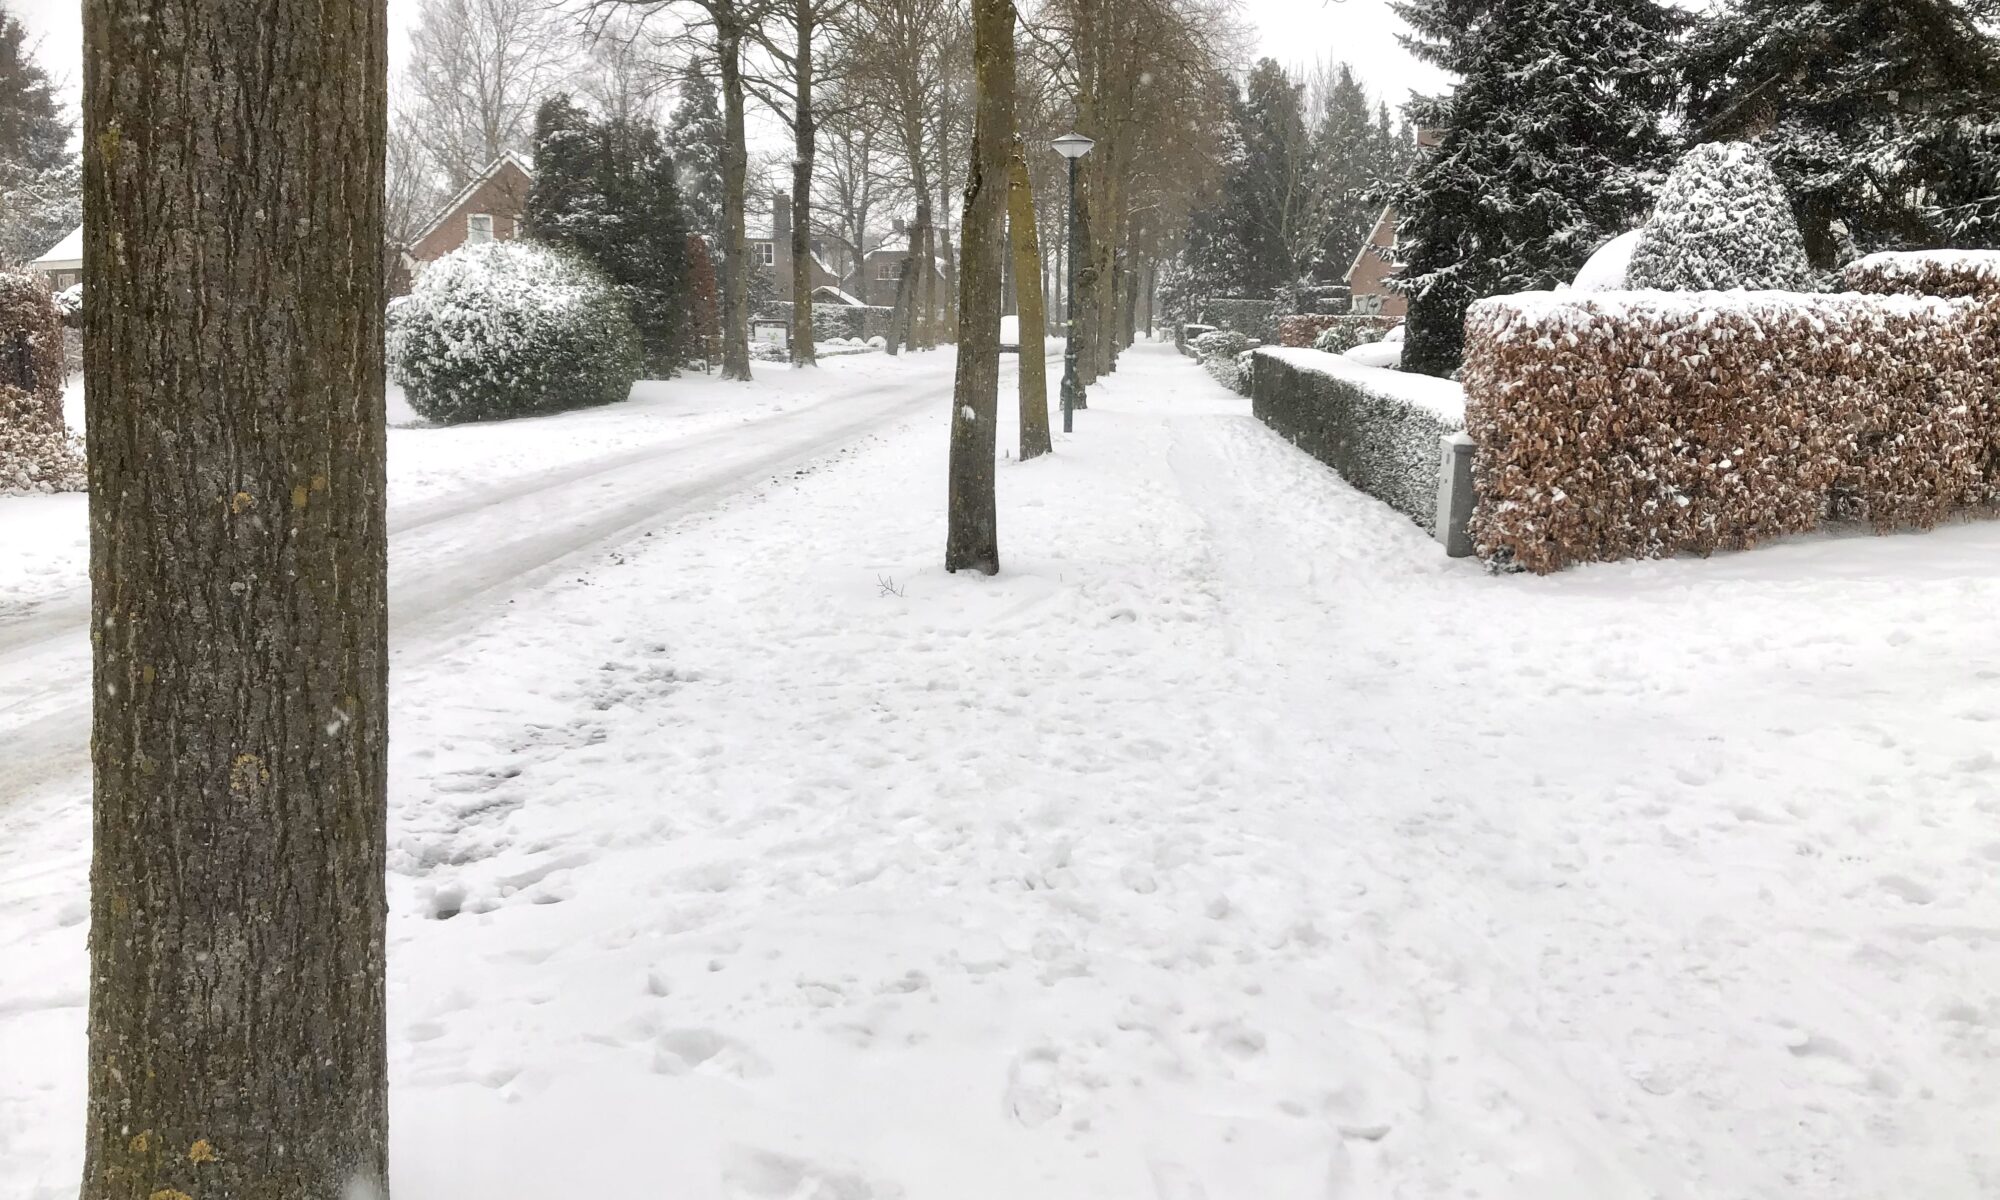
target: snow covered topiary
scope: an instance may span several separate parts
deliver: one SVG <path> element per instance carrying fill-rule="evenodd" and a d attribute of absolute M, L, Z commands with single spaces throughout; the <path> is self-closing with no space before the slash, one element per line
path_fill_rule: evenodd
<path fill-rule="evenodd" d="M 1627 288 L 1687 291 L 1743 289 L 1797 291 L 1807 288 L 1812 278 L 1804 242 L 1786 194 L 1760 152 L 1746 143 L 1711 143 L 1690 150 L 1671 173 L 1654 212 L 1635 245 L 1624 281 Z"/>
<path fill-rule="evenodd" d="M 411 294 L 390 308 L 388 348 L 395 373 L 414 409 L 425 418 L 444 423 L 512 417 L 604 404 L 624 399 L 641 370 L 640 342 L 622 298 L 592 268 L 574 256 L 529 242 L 511 241 L 466 246 L 426 268 Z"/>
<path fill-rule="evenodd" d="M 1572 285 L 1572 289 L 1581 293 L 1625 290 L 1631 259 L 1644 231 L 1635 229 L 1612 239 L 1596 251 L 1577 274 Z"/>

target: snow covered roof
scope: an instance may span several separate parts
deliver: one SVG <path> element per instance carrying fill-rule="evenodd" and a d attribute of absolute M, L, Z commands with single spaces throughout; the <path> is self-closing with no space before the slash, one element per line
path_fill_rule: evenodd
<path fill-rule="evenodd" d="M 433 220 L 429 223 L 410 241 L 411 245 L 419 244 L 442 225 L 469 199 L 476 189 L 499 173 L 509 161 L 531 179 L 534 173 L 528 159 L 510 150 L 502 152 L 491 164 L 476 177 L 470 181 L 439 210 Z"/>
<path fill-rule="evenodd" d="M 825 295 L 844 305 L 859 307 L 866 307 L 866 302 L 839 288 L 827 284 L 813 289 L 813 295 L 818 296 Z"/>
<path fill-rule="evenodd" d="M 55 270 L 76 269 L 81 267 L 83 252 L 83 226 L 79 226 L 29 265 L 32 270 Z"/>

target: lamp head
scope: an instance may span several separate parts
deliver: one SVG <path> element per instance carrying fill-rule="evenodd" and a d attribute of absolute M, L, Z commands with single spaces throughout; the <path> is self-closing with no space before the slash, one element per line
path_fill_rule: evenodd
<path fill-rule="evenodd" d="M 1056 152 L 1068 159 L 1079 159 L 1089 153 L 1095 145 L 1094 140 L 1074 132 L 1069 132 L 1055 139 L 1051 145 Z"/>

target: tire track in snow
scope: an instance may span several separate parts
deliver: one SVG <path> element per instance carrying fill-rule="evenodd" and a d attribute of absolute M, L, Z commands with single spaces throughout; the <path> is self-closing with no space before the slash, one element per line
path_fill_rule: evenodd
<path fill-rule="evenodd" d="M 948 404 L 950 379 L 926 363 L 921 375 L 906 381 L 869 380 L 804 408 L 534 476 L 522 481 L 416 506 L 391 520 L 391 650 L 406 654 L 415 642 L 440 640 L 476 622 L 487 601 L 546 580 L 572 559 L 719 504 L 781 472 L 798 468 L 917 413 L 928 403 Z M 9 625 L 0 647 L 0 667 L 26 683 L 19 696 L 0 704 L 0 813 L 27 794 L 88 769 L 89 693 L 88 592 Z"/>

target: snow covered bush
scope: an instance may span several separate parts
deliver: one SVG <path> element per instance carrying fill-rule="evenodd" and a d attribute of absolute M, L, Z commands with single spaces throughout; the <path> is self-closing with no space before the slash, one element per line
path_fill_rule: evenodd
<path fill-rule="evenodd" d="M 1394 319 L 1368 315 L 1309 313 L 1281 317 L 1278 322 L 1278 345 L 1296 348 L 1316 347 L 1319 339 L 1326 330 L 1342 326 L 1353 330 L 1355 339 L 1340 348 L 1377 338 L 1395 323 Z"/>
<path fill-rule="evenodd" d="M 1296 349 L 1266 348 L 1254 352 L 1253 414 L 1304 451 L 1330 466 L 1351 484 L 1409 517 L 1428 530 L 1435 524 L 1441 437 L 1464 428 L 1464 393 L 1458 385 L 1430 377 L 1359 366 L 1338 358 Z"/>
<path fill-rule="evenodd" d="M 1970 251 L 1942 250 L 1933 251 L 1875 254 L 1859 260 L 1845 268 L 1842 281 L 1850 290 L 1876 294 L 1913 294 L 1951 297 L 2000 296 L 2000 251 Z"/>
<path fill-rule="evenodd" d="M 1879 529 L 1933 526 L 1954 512 L 2000 500 L 2000 301 L 1736 291 L 1724 293 L 1527 294 L 1483 301 L 1469 312 L 1465 374 L 1468 430 L 1479 444 L 1472 534 L 1482 557 L 1543 573 L 1577 563 L 1746 547 L 1768 537 L 1811 530 L 1827 519 L 1867 521 Z"/>
<path fill-rule="evenodd" d="M 65 325 L 73 327 L 80 327 L 83 304 L 83 285 L 79 282 L 55 293 L 53 298 L 60 317 Z"/>
<path fill-rule="evenodd" d="M 63 330 L 56 304 L 38 279 L 26 274 L 0 272 L 0 492 L 81 490 L 85 485 L 84 462 L 65 426 L 63 414 L 64 354 Z"/>
<path fill-rule="evenodd" d="M 417 414 L 443 423 L 525 416 L 624 400 L 642 368 L 638 337 L 623 301 L 595 270 L 572 255 L 522 240 L 466 246 L 427 267 L 412 292 L 390 308 L 388 348 L 395 373 Z"/>
<path fill-rule="evenodd" d="M 1628 275 L 1633 254 L 1643 234 L 1643 229 L 1635 229 L 1612 239 L 1597 250 L 1579 271 L 1571 287 L 1580 292 L 1597 292 L 1625 290 L 1628 286 Z"/>
<path fill-rule="evenodd" d="M 1396 323 L 1395 319 L 1372 316 L 1351 316 L 1341 318 L 1321 329 L 1310 344 L 1312 348 L 1326 353 L 1341 354 L 1354 347 L 1379 341 Z"/>
<path fill-rule="evenodd" d="M 1254 346 L 1253 340 L 1241 333 L 1229 330 L 1214 330 L 1197 336 L 1191 344 L 1195 356 L 1207 372 L 1221 384 L 1235 390 L 1239 383 L 1237 361 L 1240 355 Z"/>
<path fill-rule="evenodd" d="M 1274 300 L 1246 298 L 1210 298 L 1202 303 L 1202 321 L 1219 329 L 1235 331 L 1262 343 L 1274 341 L 1277 336 L 1277 321 L 1280 305 Z"/>
<path fill-rule="evenodd" d="M 1669 176 L 1653 214 L 1640 232 L 1625 275 L 1625 288 L 1686 291 L 1719 290 L 1804 290 L 1813 278 L 1804 243 L 1788 199 L 1771 168 L 1755 148 L 1745 143 L 1712 143 L 1695 147 L 1682 158 Z"/>

